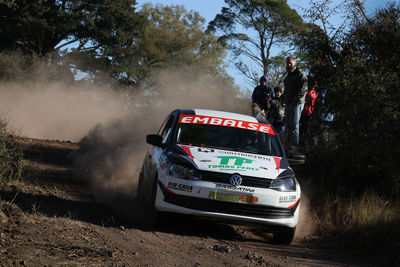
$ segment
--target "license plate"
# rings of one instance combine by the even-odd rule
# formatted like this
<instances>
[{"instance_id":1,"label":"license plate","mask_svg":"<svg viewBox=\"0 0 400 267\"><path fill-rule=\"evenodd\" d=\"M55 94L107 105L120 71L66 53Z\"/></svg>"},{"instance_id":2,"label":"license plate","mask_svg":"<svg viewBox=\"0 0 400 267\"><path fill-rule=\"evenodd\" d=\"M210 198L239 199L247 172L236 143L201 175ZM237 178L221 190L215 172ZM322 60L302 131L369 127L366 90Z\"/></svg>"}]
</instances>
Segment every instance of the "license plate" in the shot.
<instances>
[{"instance_id":1,"label":"license plate","mask_svg":"<svg viewBox=\"0 0 400 267\"><path fill-rule=\"evenodd\" d=\"M251 203L257 203L259 198L251 195L235 194L222 192L216 191L210 191L209 194L208 198L217 200L234 202Z\"/></svg>"}]
</instances>

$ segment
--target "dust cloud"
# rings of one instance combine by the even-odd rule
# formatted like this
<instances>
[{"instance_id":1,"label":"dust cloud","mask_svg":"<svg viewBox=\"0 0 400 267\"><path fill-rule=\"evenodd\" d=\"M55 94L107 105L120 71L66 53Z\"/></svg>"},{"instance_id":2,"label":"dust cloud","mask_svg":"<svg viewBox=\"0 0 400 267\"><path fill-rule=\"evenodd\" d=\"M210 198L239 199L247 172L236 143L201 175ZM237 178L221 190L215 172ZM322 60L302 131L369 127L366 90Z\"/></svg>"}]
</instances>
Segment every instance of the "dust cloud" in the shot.
<instances>
[{"instance_id":1,"label":"dust cloud","mask_svg":"<svg viewBox=\"0 0 400 267\"><path fill-rule=\"evenodd\" d=\"M188 69L180 71L162 71L157 74L156 82L142 94L134 97L135 105L131 106L128 113L116 120L106 123L96 125L88 134L81 139L79 154L76 158L75 170L79 178L88 180L93 191L101 203L106 204L128 216L132 220L142 218L132 218L133 214L141 214L140 209L134 199L138 178L146 151L145 135L157 132L163 121L171 111L177 108L202 108L234 111L234 100L231 88L226 87L222 82L215 78L198 73L188 76Z\"/></svg>"},{"instance_id":2,"label":"dust cloud","mask_svg":"<svg viewBox=\"0 0 400 267\"><path fill-rule=\"evenodd\" d=\"M221 80L211 75L186 68L172 71L168 70L158 72L155 81L145 91L129 96L90 84L73 85L61 82L49 82L41 81L18 83L0 83L0 112L8 121L8 126L18 134L33 138L45 139L79 141L80 149L75 156L74 167L75 179L87 182L98 201L134 220L141 221L140 214L144 211L135 199L138 178L146 150L145 135L157 132L162 122L171 111L177 108L201 108L246 113L250 112L248 102L239 101L233 96L239 91L228 86ZM312 232L308 211L308 203L303 197L299 224L296 233L296 238L303 238Z\"/></svg>"},{"instance_id":3,"label":"dust cloud","mask_svg":"<svg viewBox=\"0 0 400 267\"><path fill-rule=\"evenodd\" d=\"M119 95L106 89L92 86L90 84L78 86L72 86L62 82L53 82L37 81L30 83L2 83L0 86L0 110L3 116L8 122L8 127L14 132L20 135L33 138L61 140L78 141L97 123L106 123L122 116L127 113L122 104Z\"/></svg>"},{"instance_id":4,"label":"dust cloud","mask_svg":"<svg viewBox=\"0 0 400 267\"><path fill-rule=\"evenodd\" d=\"M301 200L301 204L299 218L298 224L297 226L295 235L295 239L300 240L307 238L309 238L314 233L315 229L314 221L312 218L312 214L310 213L309 204L310 204L308 198L304 194L304 192L302 192Z\"/></svg>"},{"instance_id":5,"label":"dust cloud","mask_svg":"<svg viewBox=\"0 0 400 267\"><path fill-rule=\"evenodd\" d=\"M17 64L8 71L10 77L18 77L17 82L1 82L0 87L0 115L8 121L8 127L18 135L33 138L79 142L80 148L75 156L74 171L76 179L87 181L99 201L114 208L125 209L124 205L120 205L123 199L127 199L126 204L135 195L138 176L146 150L145 135L151 133L156 133L162 122L171 111L177 108L203 108L242 112L241 105L235 105L234 94L240 90L233 88L233 83L227 85L226 81L197 68L186 67L172 70L157 71L152 83L143 91L133 94L120 93L82 81L78 83L65 82L60 79L47 79L48 76L63 77L62 73L52 73L48 75L42 62L38 62L38 67L25 80L22 70Z\"/></svg>"}]
</instances>

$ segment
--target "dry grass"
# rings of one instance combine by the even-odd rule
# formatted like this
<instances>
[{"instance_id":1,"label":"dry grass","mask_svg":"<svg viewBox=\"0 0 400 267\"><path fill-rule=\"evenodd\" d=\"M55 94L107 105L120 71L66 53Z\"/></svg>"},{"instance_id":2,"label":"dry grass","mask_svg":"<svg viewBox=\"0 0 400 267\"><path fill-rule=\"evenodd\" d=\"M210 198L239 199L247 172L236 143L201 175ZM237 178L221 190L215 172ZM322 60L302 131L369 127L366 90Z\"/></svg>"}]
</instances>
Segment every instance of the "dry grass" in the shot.
<instances>
[{"instance_id":1,"label":"dry grass","mask_svg":"<svg viewBox=\"0 0 400 267\"><path fill-rule=\"evenodd\" d=\"M379 223L387 223L396 219L398 213L396 211L399 207L398 203L393 202L384 199L372 191L367 190L359 197L354 196L349 199L344 199L337 195L331 198L328 197L323 205L313 210L317 212L320 219L325 225L328 224L334 226L352 226L354 227Z\"/></svg>"},{"instance_id":2,"label":"dry grass","mask_svg":"<svg viewBox=\"0 0 400 267\"><path fill-rule=\"evenodd\" d=\"M0 190L7 186L8 183L13 180L17 180L21 178L25 162L22 157L22 152L18 150L15 142L14 137L11 132L7 128L7 123L4 119L0 118Z\"/></svg>"},{"instance_id":3,"label":"dry grass","mask_svg":"<svg viewBox=\"0 0 400 267\"><path fill-rule=\"evenodd\" d=\"M400 259L400 218L400 203L393 200L388 200L380 196L371 190L366 190L359 196L355 196L346 198L338 194L324 197L319 203L311 203L310 215L314 220L316 234L325 239L336 242L341 246L347 248L373 262L400 265Z\"/></svg>"}]
</instances>

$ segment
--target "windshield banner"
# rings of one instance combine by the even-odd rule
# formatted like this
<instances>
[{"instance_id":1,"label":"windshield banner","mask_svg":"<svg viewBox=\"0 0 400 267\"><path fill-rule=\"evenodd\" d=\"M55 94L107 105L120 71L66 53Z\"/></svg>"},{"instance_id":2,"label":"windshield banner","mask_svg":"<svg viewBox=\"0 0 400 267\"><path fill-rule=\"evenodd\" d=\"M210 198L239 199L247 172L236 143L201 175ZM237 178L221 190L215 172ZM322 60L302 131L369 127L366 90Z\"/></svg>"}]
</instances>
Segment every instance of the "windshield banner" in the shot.
<instances>
[{"instance_id":1,"label":"windshield banner","mask_svg":"<svg viewBox=\"0 0 400 267\"><path fill-rule=\"evenodd\" d=\"M231 119L222 118L206 116L195 115L181 114L179 121L179 123L186 124L197 124L212 125L230 127L245 129L255 131L261 132L273 135L275 135L274 131L270 125L253 122Z\"/></svg>"}]
</instances>

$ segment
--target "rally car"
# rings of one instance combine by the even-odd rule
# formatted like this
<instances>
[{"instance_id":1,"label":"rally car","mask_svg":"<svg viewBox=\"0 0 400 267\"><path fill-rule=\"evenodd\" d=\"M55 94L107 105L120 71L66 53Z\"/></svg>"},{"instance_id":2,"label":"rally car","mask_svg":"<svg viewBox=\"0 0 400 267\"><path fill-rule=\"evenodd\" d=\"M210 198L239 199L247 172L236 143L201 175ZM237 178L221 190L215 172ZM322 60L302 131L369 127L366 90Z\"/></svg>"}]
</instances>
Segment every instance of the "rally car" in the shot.
<instances>
[{"instance_id":1,"label":"rally car","mask_svg":"<svg viewBox=\"0 0 400 267\"><path fill-rule=\"evenodd\" d=\"M294 153L287 158L278 137L270 123L250 116L220 111L195 109L191 110L175 110L165 120L157 134L147 135L146 140L150 145L142 167L138 187L138 194L150 207L154 219L161 212L169 212L203 216L263 224L271 226L274 241L278 243L290 244L294 236L299 214L301 189L289 164L299 164L305 162L305 156L299 153Z\"/></svg>"}]
</instances>

